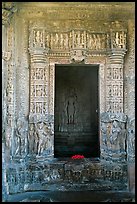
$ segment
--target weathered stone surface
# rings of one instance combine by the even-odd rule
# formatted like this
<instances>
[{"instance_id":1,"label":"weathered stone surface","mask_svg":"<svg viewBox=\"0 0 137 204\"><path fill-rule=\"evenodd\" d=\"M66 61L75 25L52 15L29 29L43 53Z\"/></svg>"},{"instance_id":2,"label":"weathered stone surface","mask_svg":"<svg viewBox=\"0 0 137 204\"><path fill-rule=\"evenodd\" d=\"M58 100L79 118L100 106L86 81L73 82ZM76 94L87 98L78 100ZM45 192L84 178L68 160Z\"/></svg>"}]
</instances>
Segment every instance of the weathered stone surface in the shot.
<instances>
[{"instance_id":1,"label":"weathered stone surface","mask_svg":"<svg viewBox=\"0 0 137 204\"><path fill-rule=\"evenodd\" d=\"M10 195L12 193L28 191L37 190L52 190L56 189L65 191L70 190L88 190L86 189L93 190L103 190L104 188L108 190L122 190L128 188L127 183L127 167L126 163L120 164L114 162L96 161L92 161L89 159L87 159L76 161L71 160L71 159L59 161L49 159L49 161L43 158L43 162L40 158L34 161L28 160L21 160L20 163L18 162L11 163L6 170L7 179L8 181L9 191Z\"/></svg>"},{"instance_id":2,"label":"weathered stone surface","mask_svg":"<svg viewBox=\"0 0 137 204\"><path fill-rule=\"evenodd\" d=\"M134 190L134 181L131 177L132 171L131 169L127 175L127 163L135 163L135 58L134 54L135 50L134 43L135 38L134 34L135 26L134 17L135 19L134 2L119 3L79 3L75 2L69 3L59 3L11 2L3 2L2 7L3 33L2 73L3 79L2 86L3 116L2 137L5 147L3 173L4 194L20 192L31 190L54 188L58 183L58 189L69 189L86 188L94 190L106 188L107 189L127 189L128 174L131 179L130 187ZM61 161L55 160L54 155L54 123L55 81L55 64L69 64L71 63L78 64L99 64L99 120L100 127L99 136L100 160L96 164L92 161L75 162ZM64 181L64 186L60 184ZM9 192L6 190L8 185Z\"/></svg>"}]
</instances>

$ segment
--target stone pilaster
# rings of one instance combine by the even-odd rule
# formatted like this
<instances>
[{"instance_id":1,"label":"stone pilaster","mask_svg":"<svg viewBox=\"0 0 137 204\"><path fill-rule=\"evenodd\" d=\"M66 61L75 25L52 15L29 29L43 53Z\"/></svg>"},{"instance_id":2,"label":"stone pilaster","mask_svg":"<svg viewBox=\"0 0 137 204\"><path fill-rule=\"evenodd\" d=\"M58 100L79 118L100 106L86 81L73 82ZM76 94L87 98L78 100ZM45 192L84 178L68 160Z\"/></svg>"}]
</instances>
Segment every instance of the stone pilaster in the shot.
<instances>
[{"instance_id":1,"label":"stone pilaster","mask_svg":"<svg viewBox=\"0 0 137 204\"><path fill-rule=\"evenodd\" d=\"M124 30L111 30L110 37L111 35L111 48L109 51L109 55L108 53L110 63L107 69L107 73L106 88L106 111L109 112L115 113L116 112L123 112L123 72L124 56L126 52L126 31Z\"/></svg>"},{"instance_id":2,"label":"stone pilaster","mask_svg":"<svg viewBox=\"0 0 137 204\"><path fill-rule=\"evenodd\" d=\"M45 33L43 29L41 29L31 28L29 39L30 65L30 106L29 117L30 129L31 127L29 134L29 144L30 148L29 152L32 153L32 152L39 156L44 153L44 154L48 154L48 155L53 153L53 129L52 125L51 121L54 118L50 118L49 103L49 86L51 75L52 69L50 72L49 67L48 57L47 57L49 49L45 46ZM34 142L38 144L39 145L32 144L32 139L36 141ZM31 147L34 146L33 148Z\"/></svg>"},{"instance_id":3,"label":"stone pilaster","mask_svg":"<svg viewBox=\"0 0 137 204\"><path fill-rule=\"evenodd\" d=\"M40 29L39 30L35 29L32 29L31 32L29 40L29 48L31 64L30 73L30 114L40 114L44 115L48 114L48 96L49 78L49 70L47 58L48 50L49 49L45 48L44 39L44 30Z\"/></svg>"}]
</instances>

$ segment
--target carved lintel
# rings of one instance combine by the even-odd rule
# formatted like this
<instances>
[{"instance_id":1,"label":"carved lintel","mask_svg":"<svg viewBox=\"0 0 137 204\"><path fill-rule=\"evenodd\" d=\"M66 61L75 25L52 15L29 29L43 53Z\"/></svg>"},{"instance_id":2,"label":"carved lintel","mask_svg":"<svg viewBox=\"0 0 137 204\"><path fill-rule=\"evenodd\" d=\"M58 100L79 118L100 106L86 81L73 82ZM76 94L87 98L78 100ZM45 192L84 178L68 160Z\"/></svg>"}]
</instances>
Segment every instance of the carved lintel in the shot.
<instances>
[{"instance_id":1,"label":"carved lintel","mask_svg":"<svg viewBox=\"0 0 137 204\"><path fill-rule=\"evenodd\" d=\"M85 60L86 55L86 51L81 49L74 49L76 50L72 50L70 53L71 57L71 61L74 62L80 63L81 62Z\"/></svg>"},{"instance_id":2,"label":"carved lintel","mask_svg":"<svg viewBox=\"0 0 137 204\"><path fill-rule=\"evenodd\" d=\"M5 52L7 51L3 51L2 54L2 59L6 61L9 61L11 59L12 53L9 51Z\"/></svg>"}]
</instances>

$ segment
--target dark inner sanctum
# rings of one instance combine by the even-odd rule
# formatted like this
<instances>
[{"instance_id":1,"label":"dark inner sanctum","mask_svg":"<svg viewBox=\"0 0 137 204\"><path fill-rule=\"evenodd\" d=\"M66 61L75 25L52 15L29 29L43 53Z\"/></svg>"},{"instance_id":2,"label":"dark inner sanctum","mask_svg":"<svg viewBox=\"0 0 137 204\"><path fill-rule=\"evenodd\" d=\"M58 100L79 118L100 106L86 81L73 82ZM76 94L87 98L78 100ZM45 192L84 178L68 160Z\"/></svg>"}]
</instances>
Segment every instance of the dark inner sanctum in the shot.
<instances>
[{"instance_id":1,"label":"dark inner sanctum","mask_svg":"<svg viewBox=\"0 0 137 204\"><path fill-rule=\"evenodd\" d=\"M54 157L69 157L75 154L81 154L87 157L99 157L100 149L99 145L98 120L98 65L56 65L55 72L55 122L54 128L55 132L54 137Z\"/></svg>"}]
</instances>

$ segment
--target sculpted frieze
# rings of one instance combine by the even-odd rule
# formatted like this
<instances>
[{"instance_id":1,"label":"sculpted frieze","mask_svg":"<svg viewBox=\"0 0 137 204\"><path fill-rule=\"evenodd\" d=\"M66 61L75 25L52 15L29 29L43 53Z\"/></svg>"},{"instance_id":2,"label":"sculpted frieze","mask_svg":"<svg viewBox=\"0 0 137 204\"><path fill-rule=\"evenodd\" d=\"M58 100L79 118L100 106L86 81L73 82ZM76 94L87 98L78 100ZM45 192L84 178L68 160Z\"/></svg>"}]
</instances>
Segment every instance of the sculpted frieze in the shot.
<instances>
[{"instance_id":1,"label":"sculpted frieze","mask_svg":"<svg viewBox=\"0 0 137 204\"><path fill-rule=\"evenodd\" d=\"M50 52L48 53L55 52L53 53L64 52L71 52L71 50L75 49L85 49L89 50L103 52L101 51L106 51L109 49L126 49L126 35L125 31L121 31L113 32L111 31L107 33L103 32L96 33L91 31L85 30L74 30L63 32L59 31L59 32L54 31L56 32L47 31L44 27L36 28L30 27L29 47L30 51L34 49L39 50L43 48L44 49L48 48Z\"/></svg>"}]
</instances>

